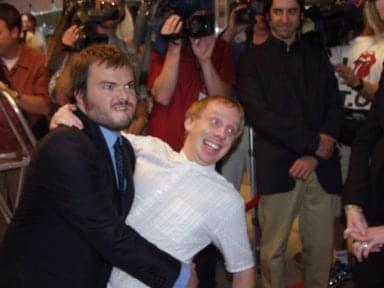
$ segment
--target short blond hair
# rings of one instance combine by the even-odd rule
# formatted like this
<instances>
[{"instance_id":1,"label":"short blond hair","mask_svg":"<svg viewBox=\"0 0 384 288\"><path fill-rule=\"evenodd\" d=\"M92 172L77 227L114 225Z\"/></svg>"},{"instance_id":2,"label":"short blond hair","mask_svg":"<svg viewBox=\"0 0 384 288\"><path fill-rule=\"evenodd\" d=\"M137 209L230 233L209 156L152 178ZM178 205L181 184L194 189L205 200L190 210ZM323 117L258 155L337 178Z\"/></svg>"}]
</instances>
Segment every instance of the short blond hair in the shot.
<instances>
[{"instance_id":1,"label":"short blond hair","mask_svg":"<svg viewBox=\"0 0 384 288\"><path fill-rule=\"evenodd\" d=\"M199 117L204 110L210 103L217 102L221 103L228 106L236 108L238 112L240 117L239 116L240 123L237 135L237 137L241 135L243 131L244 125L244 110L242 106L238 101L233 98L225 96L210 96L199 100L195 101L188 109L186 113L186 119L190 118L191 119L195 119Z\"/></svg>"}]
</instances>

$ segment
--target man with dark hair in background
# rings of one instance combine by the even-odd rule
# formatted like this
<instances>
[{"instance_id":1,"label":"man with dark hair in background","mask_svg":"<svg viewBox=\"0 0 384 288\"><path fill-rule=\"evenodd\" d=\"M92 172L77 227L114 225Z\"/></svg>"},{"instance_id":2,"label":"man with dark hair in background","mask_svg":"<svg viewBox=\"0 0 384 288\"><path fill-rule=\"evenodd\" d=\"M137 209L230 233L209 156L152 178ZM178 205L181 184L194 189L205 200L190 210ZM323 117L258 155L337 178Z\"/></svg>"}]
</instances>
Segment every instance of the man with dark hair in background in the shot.
<instances>
[{"instance_id":1,"label":"man with dark hair in background","mask_svg":"<svg viewBox=\"0 0 384 288\"><path fill-rule=\"evenodd\" d=\"M341 96L339 92L333 70L326 53L313 47L298 34L303 16L304 0L269 0L265 10L271 31L271 35L264 44L255 46L243 55L239 71L238 84L240 95L251 124L255 130L255 153L257 190L261 197L258 211L261 231L260 255L261 260L262 283L264 288L274 287L283 288L287 285L284 278L285 254L289 234L294 219L298 216L301 237L303 244L304 276L304 287L327 287L332 258L333 236L333 223L335 212L335 194L341 192L341 178L340 165L335 145L340 129L343 117Z\"/></svg>"}]
</instances>

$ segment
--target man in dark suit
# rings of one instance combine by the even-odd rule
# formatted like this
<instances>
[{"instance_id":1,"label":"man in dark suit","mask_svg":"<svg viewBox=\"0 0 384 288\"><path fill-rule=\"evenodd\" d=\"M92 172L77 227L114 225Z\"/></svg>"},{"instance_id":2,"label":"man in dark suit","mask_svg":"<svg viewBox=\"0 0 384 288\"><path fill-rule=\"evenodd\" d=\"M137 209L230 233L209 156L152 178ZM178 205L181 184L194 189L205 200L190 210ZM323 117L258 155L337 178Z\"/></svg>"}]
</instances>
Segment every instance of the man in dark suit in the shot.
<instances>
[{"instance_id":1,"label":"man in dark suit","mask_svg":"<svg viewBox=\"0 0 384 288\"><path fill-rule=\"evenodd\" d=\"M261 267L263 287L286 287L284 276L284 256L291 226L295 217L299 215L300 229L303 242L304 280L304 287L327 287L333 246L334 194L341 191L340 166L334 144L340 129L343 115L341 97L338 91L336 79L326 53L312 46L297 34L303 17L304 0L271 0L266 3L265 11L271 31L271 36L263 44L253 47L242 56L239 72L238 89L248 117L255 130L256 176L257 190L261 197L259 208L259 218L261 229Z\"/></svg>"},{"instance_id":2,"label":"man in dark suit","mask_svg":"<svg viewBox=\"0 0 384 288\"><path fill-rule=\"evenodd\" d=\"M132 229L123 223L129 210L134 194L132 178L135 160L132 148L127 140L121 139L118 131L127 126L131 120L136 106L135 84L132 69L126 56L117 49L108 45L97 45L83 50L75 62L71 75L73 92L78 110L77 114L84 124L85 129L81 131L75 128L61 127L50 133L38 146L28 169L19 206L0 249L0 287L14 288L35 287L59 288L96 287L105 288L113 264L151 287L186 287L186 282L191 279L189 287L195 287L195 279L186 265L180 263L145 240Z\"/></svg>"}]
</instances>

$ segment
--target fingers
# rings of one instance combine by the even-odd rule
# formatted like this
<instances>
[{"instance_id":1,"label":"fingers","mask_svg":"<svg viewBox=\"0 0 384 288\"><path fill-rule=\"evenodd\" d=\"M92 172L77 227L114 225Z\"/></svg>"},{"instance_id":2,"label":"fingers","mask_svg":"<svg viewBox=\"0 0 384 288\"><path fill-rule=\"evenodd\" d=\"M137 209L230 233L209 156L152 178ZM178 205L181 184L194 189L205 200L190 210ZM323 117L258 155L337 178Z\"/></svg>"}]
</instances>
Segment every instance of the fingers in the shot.
<instances>
[{"instance_id":1,"label":"fingers","mask_svg":"<svg viewBox=\"0 0 384 288\"><path fill-rule=\"evenodd\" d=\"M166 35L179 34L181 30L183 23L180 16L174 14L167 18L163 25L161 29L161 35Z\"/></svg>"},{"instance_id":2,"label":"fingers","mask_svg":"<svg viewBox=\"0 0 384 288\"><path fill-rule=\"evenodd\" d=\"M362 242L363 241L371 241L373 237L371 236L373 235L368 235L368 226L363 213L359 209L352 207L348 207L350 208L346 208L347 224L347 229L345 229L344 233L344 237L352 239L356 241Z\"/></svg>"},{"instance_id":3,"label":"fingers","mask_svg":"<svg viewBox=\"0 0 384 288\"><path fill-rule=\"evenodd\" d=\"M289 170L289 174L292 178L300 180L306 180L316 168L318 164L317 159L311 156L305 155L307 156L303 156L295 161Z\"/></svg>"},{"instance_id":4,"label":"fingers","mask_svg":"<svg viewBox=\"0 0 384 288\"><path fill-rule=\"evenodd\" d=\"M363 260L364 254L363 256L364 250L368 248L368 243L366 242L354 242L353 245L353 253L359 262L360 262Z\"/></svg>"},{"instance_id":5,"label":"fingers","mask_svg":"<svg viewBox=\"0 0 384 288\"><path fill-rule=\"evenodd\" d=\"M306 180L309 176L311 172L310 171L310 170L301 163L296 161L289 171L289 174L292 178L300 180Z\"/></svg>"},{"instance_id":6,"label":"fingers","mask_svg":"<svg viewBox=\"0 0 384 288\"><path fill-rule=\"evenodd\" d=\"M341 64L336 64L335 66L334 64L334 69L343 80L344 80L345 84L352 86L355 85L358 80L357 76L354 73L352 69L345 65Z\"/></svg>"},{"instance_id":7,"label":"fingers","mask_svg":"<svg viewBox=\"0 0 384 288\"><path fill-rule=\"evenodd\" d=\"M51 130L56 128L61 125L63 125L71 127L75 127L79 129L83 129L83 125L79 118L74 115L72 112L76 110L76 106L72 104L72 105L67 104L67 105L62 106L53 116L50 122L49 126Z\"/></svg>"},{"instance_id":8,"label":"fingers","mask_svg":"<svg viewBox=\"0 0 384 288\"><path fill-rule=\"evenodd\" d=\"M71 25L63 34L62 39L62 43L67 46L72 47L74 46L80 35L80 29L75 25Z\"/></svg>"}]
</instances>

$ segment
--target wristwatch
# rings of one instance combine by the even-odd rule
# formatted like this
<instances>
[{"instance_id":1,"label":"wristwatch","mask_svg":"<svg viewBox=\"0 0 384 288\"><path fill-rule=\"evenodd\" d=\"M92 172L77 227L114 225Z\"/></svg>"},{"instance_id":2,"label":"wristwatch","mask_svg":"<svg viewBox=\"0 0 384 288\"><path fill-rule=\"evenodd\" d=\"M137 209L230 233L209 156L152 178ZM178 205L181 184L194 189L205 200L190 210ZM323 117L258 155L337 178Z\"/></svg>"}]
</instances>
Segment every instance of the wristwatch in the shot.
<instances>
[{"instance_id":1,"label":"wristwatch","mask_svg":"<svg viewBox=\"0 0 384 288\"><path fill-rule=\"evenodd\" d=\"M359 79L359 81L358 85L357 85L353 87L352 87L355 91L360 92L364 87L364 83L362 79Z\"/></svg>"}]
</instances>

